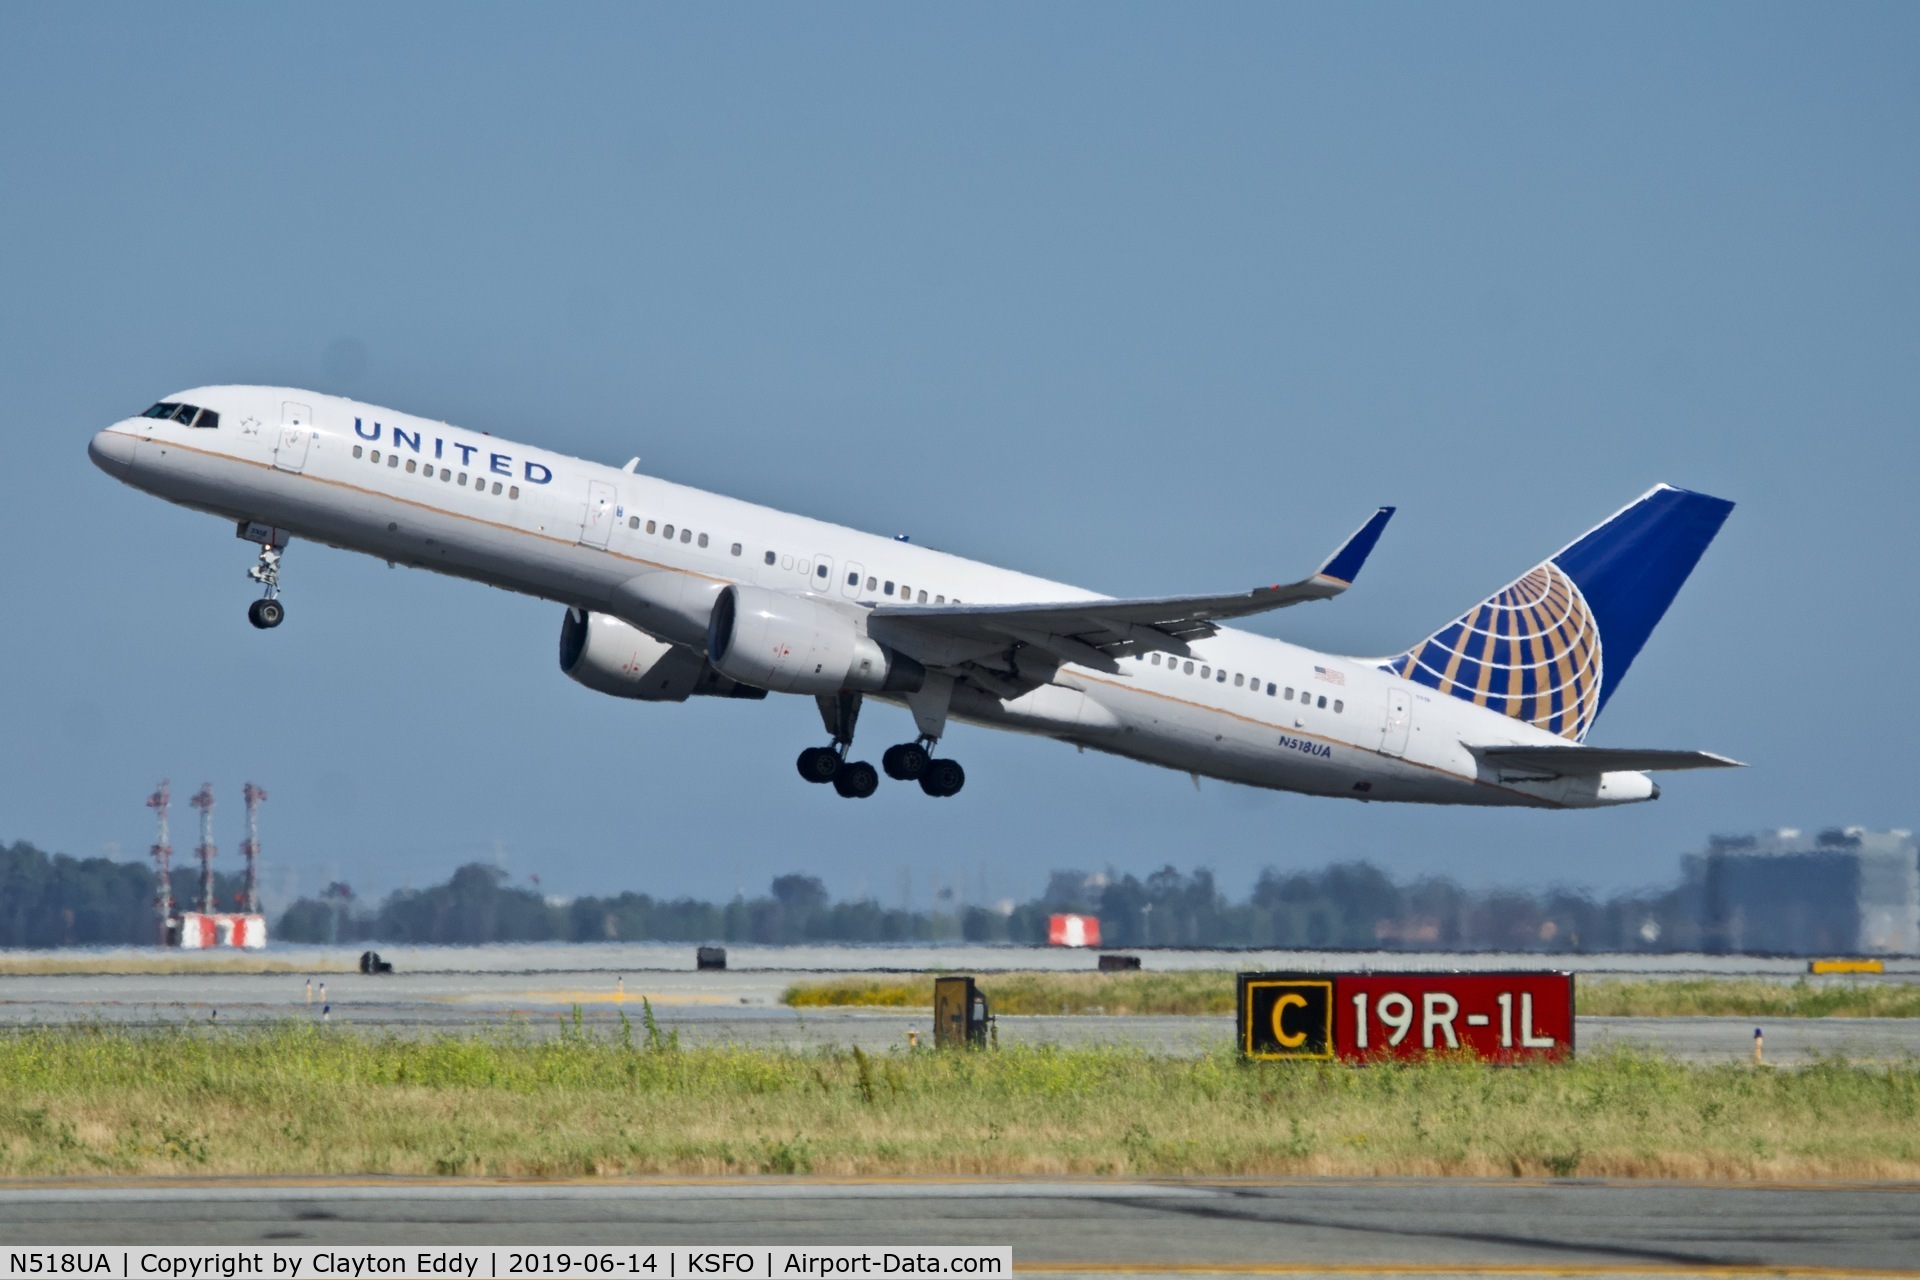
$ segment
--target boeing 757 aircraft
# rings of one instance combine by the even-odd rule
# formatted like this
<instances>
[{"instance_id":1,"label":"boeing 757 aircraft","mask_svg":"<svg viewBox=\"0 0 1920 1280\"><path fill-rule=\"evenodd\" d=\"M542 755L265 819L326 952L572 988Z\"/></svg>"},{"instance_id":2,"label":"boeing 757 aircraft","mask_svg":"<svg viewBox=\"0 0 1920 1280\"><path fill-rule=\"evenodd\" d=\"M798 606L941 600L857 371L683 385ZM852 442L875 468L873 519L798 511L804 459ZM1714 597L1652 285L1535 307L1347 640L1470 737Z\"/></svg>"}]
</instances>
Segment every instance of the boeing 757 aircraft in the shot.
<instances>
[{"instance_id":1,"label":"boeing 757 aircraft","mask_svg":"<svg viewBox=\"0 0 1920 1280\"><path fill-rule=\"evenodd\" d=\"M283 387L222 386L183 391L97 433L88 450L101 470L143 491L230 521L260 552L248 575L263 588L248 616L262 630L282 624L281 559L292 538L308 539L564 604L559 651L564 674L598 692L649 702L789 693L815 697L831 742L800 752L799 774L853 799L874 794L880 773L850 752L866 697L906 707L917 735L884 751L883 771L937 798L958 794L966 778L959 762L936 754L950 719L1038 734L1191 774L1273 789L1374 801L1587 808L1658 798L1648 771L1736 765L1708 752L1585 746L1594 721L1733 506L1718 498L1660 485L1405 652L1375 659L1329 655L1222 626L1225 621L1339 595L1352 584L1394 510L1382 506L1313 573L1297 581L1224 594L1118 599L638 474L637 460L617 469L362 403Z\"/></svg>"}]
</instances>

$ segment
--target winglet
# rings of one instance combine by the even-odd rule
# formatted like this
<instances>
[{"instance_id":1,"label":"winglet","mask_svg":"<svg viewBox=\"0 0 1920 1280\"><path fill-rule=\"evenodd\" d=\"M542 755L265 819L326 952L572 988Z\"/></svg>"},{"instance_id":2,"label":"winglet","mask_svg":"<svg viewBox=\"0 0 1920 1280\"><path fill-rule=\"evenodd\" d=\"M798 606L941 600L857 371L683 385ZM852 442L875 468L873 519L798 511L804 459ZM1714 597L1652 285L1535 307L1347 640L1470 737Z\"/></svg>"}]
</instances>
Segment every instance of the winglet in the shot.
<instances>
[{"instance_id":1,"label":"winglet","mask_svg":"<svg viewBox=\"0 0 1920 1280\"><path fill-rule=\"evenodd\" d=\"M1331 580L1345 586L1351 585L1395 511L1394 507L1382 506L1366 522L1338 548L1316 574L1316 578Z\"/></svg>"}]
</instances>

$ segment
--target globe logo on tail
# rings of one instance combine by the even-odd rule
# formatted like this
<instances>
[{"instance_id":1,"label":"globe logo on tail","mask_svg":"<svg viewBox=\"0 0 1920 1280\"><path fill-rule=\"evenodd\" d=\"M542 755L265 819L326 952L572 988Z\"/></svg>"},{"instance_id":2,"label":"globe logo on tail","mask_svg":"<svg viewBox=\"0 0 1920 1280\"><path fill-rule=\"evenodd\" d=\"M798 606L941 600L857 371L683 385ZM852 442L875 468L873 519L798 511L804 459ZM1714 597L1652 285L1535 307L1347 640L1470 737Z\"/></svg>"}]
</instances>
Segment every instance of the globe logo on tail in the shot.
<instances>
[{"instance_id":1,"label":"globe logo on tail","mask_svg":"<svg viewBox=\"0 0 1920 1280\"><path fill-rule=\"evenodd\" d=\"M1388 670L1447 695L1501 712L1574 741L1582 740L1598 712L1602 680L1602 648L1597 620L1580 590L1564 571L1550 561L1540 565L1409 652L1382 665Z\"/></svg>"}]
</instances>

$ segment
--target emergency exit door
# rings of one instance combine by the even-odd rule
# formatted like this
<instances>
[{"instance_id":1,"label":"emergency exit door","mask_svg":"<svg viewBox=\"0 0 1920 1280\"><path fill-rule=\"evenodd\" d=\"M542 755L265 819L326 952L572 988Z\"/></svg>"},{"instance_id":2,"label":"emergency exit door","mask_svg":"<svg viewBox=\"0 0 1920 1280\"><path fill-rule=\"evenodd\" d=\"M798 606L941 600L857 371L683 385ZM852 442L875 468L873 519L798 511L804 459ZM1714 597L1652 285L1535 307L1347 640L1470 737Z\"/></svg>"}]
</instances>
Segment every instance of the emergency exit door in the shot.
<instances>
[{"instance_id":1,"label":"emergency exit door","mask_svg":"<svg viewBox=\"0 0 1920 1280\"><path fill-rule=\"evenodd\" d=\"M599 481L590 481L588 488L588 495L580 538L580 544L602 548L607 547L615 516L616 493L612 485Z\"/></svg>"}]
</instances>

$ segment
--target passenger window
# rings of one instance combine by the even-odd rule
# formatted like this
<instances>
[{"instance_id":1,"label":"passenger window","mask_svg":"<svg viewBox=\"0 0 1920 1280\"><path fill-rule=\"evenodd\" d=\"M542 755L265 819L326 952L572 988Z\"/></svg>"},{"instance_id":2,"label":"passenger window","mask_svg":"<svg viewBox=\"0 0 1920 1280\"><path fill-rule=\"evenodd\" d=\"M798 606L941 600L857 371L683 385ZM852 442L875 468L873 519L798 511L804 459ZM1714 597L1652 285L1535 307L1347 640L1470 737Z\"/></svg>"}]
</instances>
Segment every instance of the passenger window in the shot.
<instances>
[{"instance_id":1,"label":"passenger window","mask_svg":"<svg viewBox=\"0 0 1920 1280\"><path fill-rule=\"evenodd\" d=\"M417 470L417 465L416 461L412 459L408 459L405 465L406 472L413 475Z\"/></svg>"},{"instance_id":2,"label":"passenger window","mask_svg":"<svg viewBox=\"0 0 1920 1280\"><path fill-rule=\"evenodd\" d=\"M895 585L892 581L886 581L883 593L890 596L894 593Z\"/></svg>"},{"instance_id":3,"label":"passenger window","mask_svg":"<svg viewBox=\"0 0 1920 1280\"><path fill-rule=\"evenodd\" d=\"M849 573L847 579L847 586L858 588L859 576L857 573Z\"/></svg>"},{"instance_id":4,"label":"passenger window","mask_svg":"<svg viewBox=\"0 0 1920 1280\"><path fill-rule=\"evenodd\" d=\"M397 453L390 453L388 457L388 466L395 469L399 466L401 459Z\"/></svg>"},{"instance_id":5,"label":"passenger window","mask_svg":"<svg viewBox=\"0 0 1920 1280\"><path fill-rule=\"evenodd\" d=\"M498 495L502 493L503 489L502 483L498 481L492 482L490 492L494 495Z\"/></svg>"},{"instance_id":6,"label":"passenger window","mask_svg":"<svg viewBox=\"0 0 1920 1280\"><path fill-rule=\"evenodd\" d=\"M1326 696L1322 695L1318 697L1316 705L1318 709L1325 709L1327 705L1327 700Z\"/></svg>"},{"instance_id":7,"label":"passenger window","mask_svg":"<svg viewBox=\"0 0 1920 1280\"><path fill-rule=\"evenodd\" d=\"M918 592L916 602L922 604L927 603L928 597L928 593L923 589Z\"/></svg>"},{"instance_id":8,"label":"passenger window","mask_svg":"<svg viewBox=\"0 0 1920 1280\"><path fill-rule=\"evenodd\" d=\"M377 450L371 450L370 459L374 464L378 464L381 459L381 451Z\"/></svg>"},{"instance_id":9,"label":"passenger window","mask_svg":"<svg viewBox=\"0 0 1920 1280\"><path fill-rule=\"evenodd\" d=\"M1236 688L1244 686L1244 675L1236 672L1234 679L1234 684Z\"/></svg>"},{"instance_id":10,"label":"passenger window","mask_svg":"<svg viewBox=\"0 0 1920 1280\"><path fill-rule=\"evenodd\" d=\"M698 537L697 545L703 549L709 547L709 538L707 534L701 533Z\"/></svg>"},{"instance_id":11,"label":"passenger window","mask_svg":"<svg viewBox=\"0 0 1920 1280\"><path fill-rule=\"evenodd\" d=\"M1220 669L1216 676L1216 682L1224 684L1225 683L1227 674L1224 669Z\"/></svg>"},{"instance_id":12,"label":"passenger window","mask_svg":"<svg viewBox=\"0 0 1920 1280\"><path fill-rule=\"evenodd\" d=\"M457 484L463 487L467 485L468 481L468 473L462 472L457 474Z\"/></svg>"},{"instance_id":13,"label":"passenger window","mask_svg":"<svg viewBox=\"0 0 1920 1280\"><path fill-rule=\"evenodd\" d=\"M1152 665L1161 665L1162 659L1162 655L1157 651L1152 654L1151 659Z\"/></svg>"},{"instance_id":14,"label":"passenger window","mask_svg":"<svg viewBox=\"0 0 1920 1280\"><path fill-rule=\"evenodd\" d=\"M1336 700L1333 705L1333 710L1337 713L1343 713L1344 709L1344 703L1340 700Z\"/></svg>"},{"instance_id":15,"label":"passenger window","mask_svg":"<svg viewBox=\"0 0 1920 1280\"><path fill-rule=\"evenodd\" d=\"M828 578L829 568L825 563L821 563L816 568L816 576L824 582Z\"/></svg>"},{"instance_id":16,"label":"passenger window","mask_svg":"<svg viewBox=\"0 0 1920 1280\"><path fill-rule=\"evenodd\" d=\"M1203 680L1211 678L1211 667L1203 665L1200 670L1200 675Z\"/></svg>"},{"instance_id":17,"label":"passenger window","mask_svg":"<svg viewBox=\"0 0 1920 1280\"><path fill-rule=\"evenodd\" d=\"M519 496L519 490L518 486L509 486L508 491L508 497L512 500L517 500Z\"/></svg>"},{"instance_id":18,"label":"passenger window","mask_svg":"<svg viewBox=\"0 0 1920 1280\"><path fill-rule=\"evenodd\" d=\"M1291 687L1286 687L1284 694L1284 700L1293 700L1295 696L1295 690Z\"/></svg>"},{"instance_id":19,"label":"passenger window","mask_svg":"<svg viewBox=\"0 0 1920 1280\"><path fill-rule=\"evenodd\" d=\"M639 529L640 521L638 516L629 517L628 524L630 529L635 530Z\"/></svg>"},{"instance_id":20,"label":"passenger window","mask_svg":"<svg viewBox=\"0 0 1920 1280\"><path fill-rule=\"evenodd\" d=\"M944 595L936 595L935 600L935 604L943 604L947 601ZM1137 658L1140 655L1136 655Z\"/></svg>"},{"instance_id":21,"label":"passenger window","mask_svg":"<svg viewBox=\"0 0 1920 1280\"><path fill-rule=\"evenodd\" d=\"M866 580L865 586L866 590L871 591L875 589L876 585L876 577L869 575Z\"/></svg>"},{"instance_id":22,"label":"passenger window","mask_svg":"<svg viewBox=\"0 0 1920 1280\"><path fill-rule=\"evenodd\" d=\"M1184 673L1191 674L1195 671L1195 663L1188 661L1184 665Z\"/></svg>"},{"instance_id":23,"label":"passenger window","mask_svg":"<svg viewBox=\"0 0 1920 1280\"><path fill-rule=\"evenodd\" d=\"M907 600L911 599L912 593L912 589L907 585L902 583L899 590L899 595L902 600Z\"/></svg>"},{"instance_id":24,"label":"passenger window","mask_svg":"<svg viewBox=\"0 0 1920 1280\"><path fill-rule=\"evenodd\" d=\"M668 524L663 527L662 533L665 538L671 540L674 536L675 528L672 524Z\"/></svg>"},{"instance_id":25,"label":"passenger window","mask_svg":"<svg viewBox=\"0 0 1920 1280\"><path fill-rule=\"evenodd\" d=\"M780 565L782 569L792 569L794 564L793 556L784 554L780 558ZM772 563L772 556L769 552L768 564Z\"/></svg>"},{"instance_id":26,"label":"passenger window","mask_svg":"<svg viewBox=\"0 0 1920 1280\"><path fill-rule=\"evenodd\" d=\"M776 552L769 550L764 553L764 563L768 566L773 566L776 562Z\"/></svg>"},{"instance_id":27,"label":"passenger window","mask_svg":"<svg viewBox=\"0 0 1920 1280\"><path fill-rule=\"evenodd\" d=\"M683 544L689 543L691 537L691 530L682 527L679 537L679 541Z\"/></svg>"},{"instance_id":28,"label":"passenger window","mask_svg":"<svg viewBox=\"0 0 1920 1280\"><path fill-rule=\"evenodd\" d=\"M741 556L743 548L741 543L735 542L731 548L731 554L736 557Z\"/></svg>"},{"instance_id":29,"label":"passenger window","mask_svg":"<svg viewBox=\"0 0 1920 1280\"><path fill-rule=\"evenodd\" d=\"M352 458L359 459L363 457L363 447L357 444L352 448Z\"/></svg>"},{"instance_id":30,"label":"passenger window","mask_svg":"<svg viewBox=\"0 0 1920 1280\"><path fill-rule=\"evenodd\" d=\"M439 478L444 482L450 481L452 477L451 469L443 467L440 470Z\"/></svg>"},{"instance_id":31,"label":"passenger window","mask_svg":"<svg viewBox=\"0 0 1920 1280\"><path fill-rule=\"evenodd\" d=\"M211 409L203 409L194 424L196 429L217 429L219 422L219 414Z\"/></svg>"},{"instance_id":32,"label":"passenger window","mask_svg":"<svg viewBox=\"0 0 1920 1280\"><path fill-rule=\"evenodd\" d=\"M1266 692L1267 696L1275 696L1276 692L1276 685L1270 681L1266 686Z\"/></svg>"},{"instance_id":33,"label":"passenger window","mask_svg":"<svg viewBox=\"0 0 1920 1280\"><path fill-rule=\"evenodd\" d=\"M648 520L645 524L645 530L649 535L657 533L658 528L657 523L653 520Z\"/></svg>"}]
</instances>

